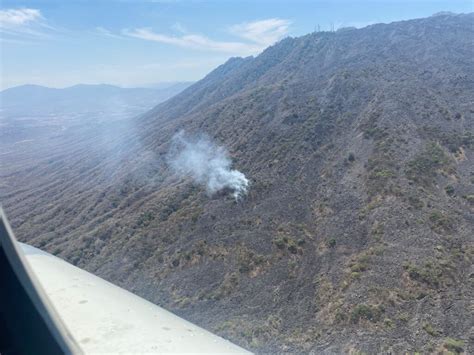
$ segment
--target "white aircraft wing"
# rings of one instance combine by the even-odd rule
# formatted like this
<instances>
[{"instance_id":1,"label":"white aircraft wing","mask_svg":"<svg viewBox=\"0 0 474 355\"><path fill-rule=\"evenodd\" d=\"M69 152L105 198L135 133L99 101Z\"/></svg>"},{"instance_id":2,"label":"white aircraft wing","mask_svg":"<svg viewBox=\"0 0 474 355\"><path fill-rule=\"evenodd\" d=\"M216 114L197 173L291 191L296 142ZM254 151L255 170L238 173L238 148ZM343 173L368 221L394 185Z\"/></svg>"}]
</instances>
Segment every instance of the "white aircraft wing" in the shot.
<instances>
[{"instance_id":1,"label":"white aircraft wing","mask_svg":"<svg viewBox=\"0 0 474 355\"><path fill-rule=\"evenodd\" d=\"M11 268L14 272L3 272L0 276L2 284L9 285L8 280L16 281L9 274L18 274L18 269L24 268L28 277L22 277L23 288L29 289L28 294L37 293L35 302L36 308L43 303L47 306L39 313L48 320L48 327L62 347L58 353L70 353L83 352L87 354L109 353L200 354L250 354L246 350L179 317L137 296L94 275L72 265L59 258L28 245L16 242L4 216L0 221L8 227L2 231L9 235L13 252L8 251L8 241L2 232L0 240L5 247L7 259L18 264ZM12 335L12 340L5 345L0 342L0 354L2 349L15 349L19 338L14 336L18 331L12 321L21 310L17 310L19 297L5 297L6 301L3 305L9 317L0 320L0 326L4 325L5 332ZM20 341L42 342L35 335L43 326L41 322L33 322L36 329L26 328L20 331L26 336ZM13 287L10 291L6 287L0 290L0 296L12 296L12 292L22 291ZM38 349L38 354L55 352L48 349ZM23 343L27 352L32 351L28 343ZM31 279L32 285L26 285L25 279ZM9 254L18 254L16 257Z\"/></svg>"}]
</instances>

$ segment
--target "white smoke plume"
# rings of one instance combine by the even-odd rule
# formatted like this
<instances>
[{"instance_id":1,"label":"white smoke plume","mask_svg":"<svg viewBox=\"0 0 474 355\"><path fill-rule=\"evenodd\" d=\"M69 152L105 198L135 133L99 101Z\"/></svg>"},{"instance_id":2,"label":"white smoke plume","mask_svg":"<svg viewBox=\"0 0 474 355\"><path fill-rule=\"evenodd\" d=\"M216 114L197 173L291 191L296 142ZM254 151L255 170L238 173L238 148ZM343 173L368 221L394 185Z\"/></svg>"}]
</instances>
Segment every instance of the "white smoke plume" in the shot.
<instances>
[{"instance_id":1,"label":"white smoke plume","mask_svg":"<svg viewBox=\"0 0 474 355\"><path fill-rule=\"evenodd\" d=\"M184 132L181 131L173 137L169 157L169 164L176 174L183 177L191 177L195 182L206 186L208 193L212 194L227 188L232 190L234 198L237 200L246 194L249 184L248 180L243 173L237 170L231 169L231 161L225 148L217 146L208 138L203 136L195 138L185 136Z\"/></svg>"}]
</instances>

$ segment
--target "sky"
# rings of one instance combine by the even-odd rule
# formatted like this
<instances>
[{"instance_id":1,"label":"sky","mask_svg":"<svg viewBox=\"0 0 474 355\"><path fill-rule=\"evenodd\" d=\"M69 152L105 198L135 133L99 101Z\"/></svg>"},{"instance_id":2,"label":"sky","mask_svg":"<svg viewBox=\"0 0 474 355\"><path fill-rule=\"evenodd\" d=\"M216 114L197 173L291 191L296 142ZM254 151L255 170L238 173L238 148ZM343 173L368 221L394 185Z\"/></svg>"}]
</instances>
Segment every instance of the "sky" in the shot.
<instances>
[{"instance_id":1,"label":"sky","mask_svg":"<svg viewBox=\"0 0 474 355\"><path fill-rule=\"evenodd\" d=\"M280 0L104 0L33 0L19 1L1 0L0 5L0 90L22 84L34 84L52 87L68 87L79 83L90 84L106 83L126 87L142 87L164 82L197 81L231 57L257 55L267 47L287 36L296 37L312 32L318 28L322 30L351 26L360 28L375 23L383 23L429 16L439 11L464 12L474 12L474 0L363 0L359 1L341 0L326 1Z\"/></svg>"}]
</instances>

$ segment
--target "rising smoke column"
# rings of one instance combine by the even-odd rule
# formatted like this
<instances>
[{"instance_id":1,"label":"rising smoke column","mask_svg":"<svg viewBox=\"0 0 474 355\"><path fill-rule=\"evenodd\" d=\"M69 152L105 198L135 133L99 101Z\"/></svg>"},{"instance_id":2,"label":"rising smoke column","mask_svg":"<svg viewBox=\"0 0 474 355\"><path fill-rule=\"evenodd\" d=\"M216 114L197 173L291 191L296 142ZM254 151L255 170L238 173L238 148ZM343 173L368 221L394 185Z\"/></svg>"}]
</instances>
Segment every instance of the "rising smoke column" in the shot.
<instances>
[{"instance_id":1,"label":"rising smoke column","mask_svg":"<svg viewBox=\"0 0 474 355\"><path fill-rule=\"evenodd\" d=\"M170 151L168 157L168 161L170 166L177 175L184 177L191 177L196 183L205 185L209 195L226 188L232 189L234 198L237 200L247 193L249 182L243 173L237 170L231 169L231 161L225 148L218 146L205 136L194 138L186 137L182 130L173 137Z\"/></svg>"}]
</instances>

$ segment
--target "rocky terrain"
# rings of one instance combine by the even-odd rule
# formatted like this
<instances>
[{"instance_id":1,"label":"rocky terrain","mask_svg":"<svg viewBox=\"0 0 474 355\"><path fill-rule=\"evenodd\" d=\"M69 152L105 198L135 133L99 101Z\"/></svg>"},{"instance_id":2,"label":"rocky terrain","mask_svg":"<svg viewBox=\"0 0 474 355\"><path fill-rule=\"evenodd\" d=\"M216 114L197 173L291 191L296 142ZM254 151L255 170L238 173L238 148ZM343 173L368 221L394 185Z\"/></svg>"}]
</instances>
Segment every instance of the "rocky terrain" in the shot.
<instances>
[{"instance_id":1,"label":"rocky terrain","mask_svg":"<svg viewBox=\"0 0 474 355\"><path fill-rule=\"evenodd\" d=\"M474 208L474 14L445 15L335 32L320 32L283 40L254 58L232 58L203 79L142 116L92 131L86 145L73 140L49 156L33 164L27 156L13 153L1 156L0 197L18 238L85 268L257 353L356 353L473 352ZM201 185L174 175L166 162L171 139L180 129L195 135L206 133L229 150L235 167L252 181L247 196L236 202L228 190L210 196Z\"/></svg>"}]
</instances>

